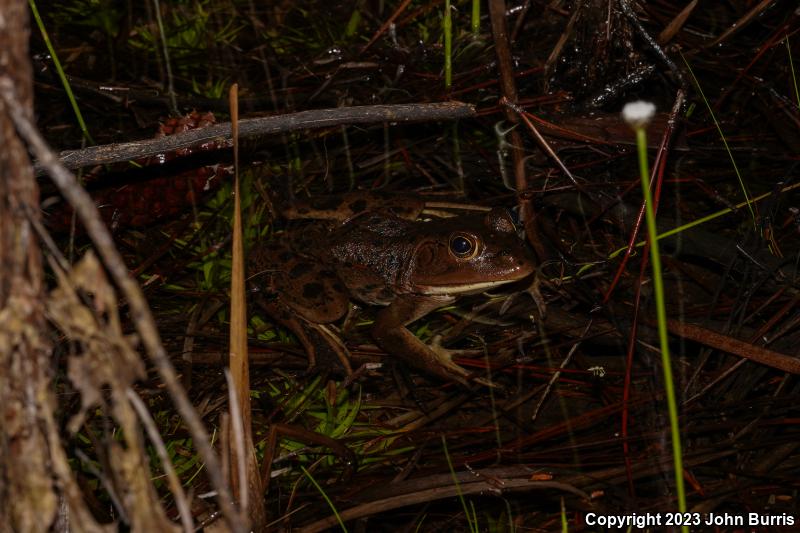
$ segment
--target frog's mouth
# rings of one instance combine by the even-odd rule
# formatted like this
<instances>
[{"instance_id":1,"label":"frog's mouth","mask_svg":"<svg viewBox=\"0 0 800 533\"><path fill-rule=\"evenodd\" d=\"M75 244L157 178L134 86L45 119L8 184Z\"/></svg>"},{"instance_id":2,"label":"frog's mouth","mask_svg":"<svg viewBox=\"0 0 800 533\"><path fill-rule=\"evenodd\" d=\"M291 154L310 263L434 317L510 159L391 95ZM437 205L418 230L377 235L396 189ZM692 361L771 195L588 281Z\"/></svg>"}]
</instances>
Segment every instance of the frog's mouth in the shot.
<instances>
[{"instance_id":1,"label":"frog's mouth","mask_svg":"<svg viewBox=\"0 0 800 533\"><path fill-rule=\"evenodd\" d=\"M518 280L512 279L504 279L506 280L488 281L459 284L451 284L436 286L437 285L418 286L423 294L430 295L465 294L476 294L501 285L511 283Z\"/></svg>"}]
</instances>

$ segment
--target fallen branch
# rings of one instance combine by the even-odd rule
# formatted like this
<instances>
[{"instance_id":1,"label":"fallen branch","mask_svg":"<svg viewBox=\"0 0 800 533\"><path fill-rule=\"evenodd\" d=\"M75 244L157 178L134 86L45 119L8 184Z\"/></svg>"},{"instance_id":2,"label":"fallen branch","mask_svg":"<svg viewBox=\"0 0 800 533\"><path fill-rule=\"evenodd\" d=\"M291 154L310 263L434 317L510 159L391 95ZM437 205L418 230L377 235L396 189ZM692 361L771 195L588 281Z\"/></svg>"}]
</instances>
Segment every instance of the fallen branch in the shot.
<instances>
[{"instance_id":1,"label":"fallen branch","mask_svg":"<svg viewBox=\"0 0 800 533\"><path fill-rule=\"evenodd\" d=\"M693 341L715 349L739 356L784 372L800 375L800 359L754 345L750 343L733 338L699 326L685 323L675 320L668 320L669 331L673 334Z\"/></svg>"},{"instance_id":2,"label":"fallen branch","mask_svg":"<svg viewBox=\"0 0 800 533\"><path fill-rule=\"evenodd\" d=\"M387 122L411 122L451 120L476 116L474 106L459 102L440 102L442 103L360 106L311 110L275 116L239 120L239 138L244 139L252 137L310 129L316 129L349 124L369 124ZM231 124L227 122L203 128L161 137L124 143L117 143L61 152L58 157L62 165L69 169L122 162L213 142L221 146L232 146L231 135ZM35 165L35 172L37 176L45 173L43 165L37 161Z\"/></svg>"}]
</instances>

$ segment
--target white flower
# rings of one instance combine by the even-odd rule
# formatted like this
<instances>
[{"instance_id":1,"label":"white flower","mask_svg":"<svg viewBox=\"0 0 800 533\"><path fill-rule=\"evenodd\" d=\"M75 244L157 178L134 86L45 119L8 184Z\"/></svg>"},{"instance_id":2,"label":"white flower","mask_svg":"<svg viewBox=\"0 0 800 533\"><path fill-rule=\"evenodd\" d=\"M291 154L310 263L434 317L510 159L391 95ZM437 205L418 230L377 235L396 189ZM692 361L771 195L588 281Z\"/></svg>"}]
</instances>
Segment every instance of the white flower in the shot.
<instances>
[{"instance_id":1,"label":"white flower","mask_svg":"<svg viewBox=\"0 0 800 533\"><path fill-rule=\"evenodd\" d=\"M653 103L639 100L641 101L630 102L625 105L622 111L622 117L625 122L633 128L636 129L646 126L654 115L656 109Z\"/></svg>"}]
</instances>

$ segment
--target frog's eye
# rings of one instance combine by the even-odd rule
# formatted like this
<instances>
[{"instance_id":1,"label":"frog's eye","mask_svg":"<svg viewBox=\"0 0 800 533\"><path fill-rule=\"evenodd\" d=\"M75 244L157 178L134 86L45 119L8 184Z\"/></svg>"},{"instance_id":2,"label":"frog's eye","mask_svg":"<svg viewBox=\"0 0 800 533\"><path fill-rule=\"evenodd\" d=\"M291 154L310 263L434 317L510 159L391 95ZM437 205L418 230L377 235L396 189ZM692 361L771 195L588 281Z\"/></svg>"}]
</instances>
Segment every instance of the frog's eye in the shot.
<instances>
[{"instance_id":1,"label":"frog's eye","mask_svg":"<svg viewBox=\"0 0 800 533\"><path fill-rule=\"evenodd\" d=\"M458 258L468 258L474 256L477 249L475 239L469 236L461 234L456 234L450 237L449 247L452 253Z\"/></svg>"}]
</instances>

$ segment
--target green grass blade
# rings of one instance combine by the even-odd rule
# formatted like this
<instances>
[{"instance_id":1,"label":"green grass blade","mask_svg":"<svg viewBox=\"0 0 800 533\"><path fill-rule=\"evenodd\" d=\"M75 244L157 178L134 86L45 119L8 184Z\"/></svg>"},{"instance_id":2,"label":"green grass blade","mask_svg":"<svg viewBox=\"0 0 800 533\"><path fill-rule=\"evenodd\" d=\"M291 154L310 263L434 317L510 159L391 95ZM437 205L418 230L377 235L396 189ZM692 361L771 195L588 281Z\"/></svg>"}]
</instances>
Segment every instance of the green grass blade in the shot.
<instances>
[{"instance_id":1,"label":"green grass blade","mask_svg":"<svg viewBox=\"0 0 800 533\"><path fill-rule=\"evenodd\" d=\"M762 194L749 200L738 203L731 208L726 208L697 219L662 233L657 236L657 240L661 240L680 233L730 213L748 205L753 204L775 194L773 191ZM781 189L780 193L786 193L795 189L800 188L800 183L787 186ZM607 259L612 259L618 256L626 250L627 246L616 250L609 255ZM638 248L645 246L646 241L640 241L634 245Z\"/></svg>"},{"instance_id":2,"label":"green grass blade","mask_svg":"<svg viewBox=\"0 0 800 533\"><path fill-rule=\"evenodd\" d=\"M790 70L792 77L793 87L795 92L795 96L798 108L800 110L800 89L798 89L798 82L797 77L793 63L792 53L789 41L789 37L788 34L785 38L785 42L787 50Z\"/></svg>"},{"instance_id":3,"label":"green grass blade","mask_svg":"<svg viewBox=\"0 0 800 533\"><path fill-rule=\"evenodd\" d=\"M681 57L686 65L694 83L699 92L702 99L705 104L719 134L728 155L730 159L741 188L754 225L756 224L756 219L749 193L737 165L720 125L705 95L686 58L681 53Z\"/></svg>"},{"instance_id":4,"label":"green grass blade","mask_svg":"<svg viewBox=\"0 0 800 533\"><path fill-rule=\"evenodd\" d=\"M303 473L315 487L318 490L329 506L334 514L343 532L347 533L348 531L342 519L333 503L330 499L326 493L309 472L301 465L300 468Z\"/></svg>"},{"instance_id":5,"label":"green grass blade","mask_svg":"<svg viewBox=\"0 0 800 533\"><path fill-rule=\"evenodd\" d=\"M95 143L88 131L88 129L73 93L71 87L55 50L50 40L49 35L45 27L36 5L35 0L29 0L28 2L37 25L39 29L49 53L52 59L57 73L67 95L68 99L77 119L80 128L85 139L89 144L94 145Z\"/></svg>"},{"instance_id":6,"label":"green grass blade","mask_svg":"<svg viewBox=\"0 0 800 533\"><path fill-rule=\"evenodd\" d=\"M474 520L461 490L460 484L456 475L448 450L445 436L442 433L441 438L445 457L448 464L456 491L465 513L471 533L479 533L479 529L476 518Z\"/></svg>"},{"instance_id":7,"label":"green grass blade","mask_svg":"<svg viewBox=\"0 0 800 533\"><path fill-rule=\"evenodd\" d=\"M167 90L170 101L171 111L177 116L179 113L176 100L173 81L173 76L167 40L161 15L161 12L159 0L153 0L154 6L154 10L161 41L163 54L165 62L165 66L167 78Z\"/></svg>"}]
</instances>

